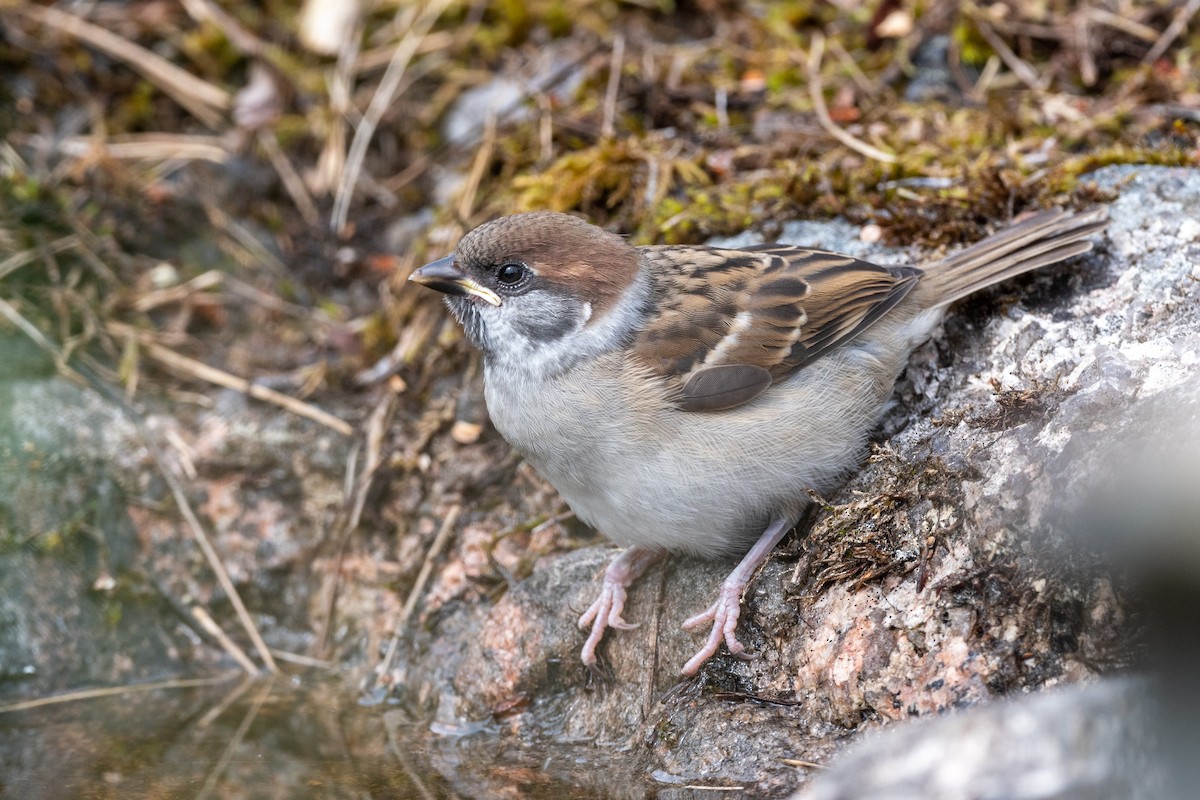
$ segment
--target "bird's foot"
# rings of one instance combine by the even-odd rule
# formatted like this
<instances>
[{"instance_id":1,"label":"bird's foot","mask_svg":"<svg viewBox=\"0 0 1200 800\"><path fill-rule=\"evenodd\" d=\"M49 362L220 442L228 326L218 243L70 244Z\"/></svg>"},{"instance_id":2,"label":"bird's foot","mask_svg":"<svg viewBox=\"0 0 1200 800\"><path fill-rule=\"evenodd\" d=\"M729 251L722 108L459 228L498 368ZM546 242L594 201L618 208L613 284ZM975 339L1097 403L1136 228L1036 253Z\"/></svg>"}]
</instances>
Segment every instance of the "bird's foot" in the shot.
<instances>
[{"instance_id":1,"label":"bird's foot","mask_svg":"<svg viewBox=\"0 0 1200 800\"><path fill-rule=\"evenodd\" d=\"M584 664L590 667L596 663L595 651L608 627L623 630L636 629L640 623L628 623L622 618L623 609L627 595L625 586L610 580L606 576L599 596L578 620L579 628L586 630L590 627L590 632L582 650L581 657Z\"/></svg>"},{"instance_id":2,"label":"bird's foot","mask_svg":"<svg viewBox=\"0 0 1200 800\"><path fill-rule=\"evenodd\" d=\"M626 589L652 565L666 555L665 551L647 549L635 546L625 550L607 566L599 596L581 616L578 621L579 628L586 630L590 627L590 632L581 652L581 659L585 666L592 668L596 665L596 650L608 628L627 630L636 629L640 623L627 623L622 616L627 596Z\"/></svg>"},{"instance_id":3,"label":"bird's foot","mask_svg":"<svg viewBox=\"0 0 1200 800\"><path fill-rule=\"evenodd\" d=\"M794 521L784 517L775 517L760 537L722 584L717 600L705 611L685 621L682 628L690 629L708 622L712 623L710 634L704 645L683 667L682 673L687 676L694 675L705 662L715 654L724 640L731 655L744 659L756 658L756 654L749 653L736 637L736 629L740 614L741 596L757 568L766 560L771 551L791 527Z\"/></svg>"},{"instance_id":4,"label":"bird's foot","mask_svg":"<svg viewBox=\"0 0 1200 800\"><path fill-rule=\"evenodd\" d=\"M711 623L710 634L704 645L682 668L682 675L693 676L704 663L718 651L723 640L732 656L744 659L757 658L756 654L747 652L746 647L736 638L736 629L740 614L741 594L746 585L744 581L734 580L731 575L722 585L717 599L707 610L688 619L683 623L682 627L689 630L701 626L706 623Z\"/></svg>"}]
</instances>

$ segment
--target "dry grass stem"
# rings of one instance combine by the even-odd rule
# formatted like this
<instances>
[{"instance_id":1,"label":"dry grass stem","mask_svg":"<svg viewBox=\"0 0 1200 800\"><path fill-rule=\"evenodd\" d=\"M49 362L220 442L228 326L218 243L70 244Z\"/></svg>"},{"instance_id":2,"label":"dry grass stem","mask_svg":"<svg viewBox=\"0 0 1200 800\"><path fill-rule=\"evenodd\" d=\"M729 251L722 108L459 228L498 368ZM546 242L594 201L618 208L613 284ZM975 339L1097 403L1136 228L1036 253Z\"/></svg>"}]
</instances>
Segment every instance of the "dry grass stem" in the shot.
<instances>
[{"instance_id":1,"label":"dry grass stem","mask_svg":"<svg viewBox=\"0 0 1200 800\"><path fill-rule=\"evenodd\" d=\"M381 119L394 100L409 63L416 54L422 40L436 21L449 6L453 0L433 0L420 11L403 38L396 47L388 66L355 133L337 191L331 221L331 229L336 232L343 230L348 218L350 203L366 158L367 150Z\"/></svg>"},{"instance_id":2,"label":"dry grass stem","mask_svg":"<svg viewBox=\"0 0 1200 800\"><path fill-rule=\"evenodd\" d=\"M1155 43L1142 59L1142 64L1149 64L1158 60L1178 37L1186 29L1192 18L1200 9L1200 0L1190 0L1187 4L1177 10L1172 21Z\"/></svg>"},{"instance_id":3,"label":"dry grass stem","mask_svg":"<svg viewBox=\"0 0 1200 800\"><path fill-rule=\"evenodd\" d=\"M467 179L464 183L459 195L458 218L463 221L470 219L474 211L477 192L486 170L491 161L496 140L497 122L497 117L493 114L486 119L483 139L477 151Z\"/></svg>"},{"instance_id":4,"label":"dry grass stem","mask_svg":"<svg viewBox=\"0 0 1200 800\"><path fill-rule=\"evenodd\" d=\"M815 33L807 61L810 94L819 123L828 134L844 145L869 158L890 164L896 162L896 156L860 140L836 125L830 115L824 100L820 69L825 47L825 37L819 33Z\"/></svg>"},{"instance_id":5,"label":"dry grass stem","mask_svg":"<svg viewBox=\"0 0 1200 800\"><path fill-rule=\"evenodd\" d=\"M140 345L148 355L163 365L188 376L220 386L242 392L252 397L278 406L290 412L318 423L345 436L353 435L353 427L343 420L308 403L180 354L153 341L150 336L122 323L110 321L107 328L113 335L123 337L132 335L137 337Z\"/></svg>"},{"instance_id":6,"label":"dry grass stem","mask_svg":"<svg viewBox=\"0 0 1200 800\"><path fill-rule=\"evenodd\" d=\"M233 100L228 92L201 79L152 52L103 28L56 8L28 4L12 8L18 13L34 21L80 40L129 65L209 127L218 128L222 124L225 112Z\"/></svg>"},{"instance_id":7,"label":"dry grass stem","mask_svg":"<svg viewBox=\"0 0 1200 800\"><path fill-rule=\"evenodd\" d=\"M147 292L137 297L133 303L133 308L140 312L146 312L161 306L182 301L199 292L207 291L220 285L225 278L225 274L216 270L210 270L181 284L162 289Z\"/></svg>"},{"instance_id":8,"label":"dry grass stem","mask_svg":"<svg viewBox=\"0 0 1200 800\"><path fill-rule=\"evenodd\" d=\"M43 707L93 699L153 691L192 688L215 685L227 682L239 674L236 670L212 677L184 679L174 679L142 684L137 684L73 691L48 697L38 698L0 706L0 714L18 712Z\"/></svg>"},{"instance_id":9,"label":"dry grass stem","mask_svg":"<svg viewBox=\"0 0 1200 800\"><path fill-rule=\"evenodd\" d=\"M191 534L200 547L223 590L234 607L241 623L255 645L264 663L272 673L277 668L261 636L249 615L220 558L191 507L185 492L167 463L165 456L142 419L125 403L120 407L135 423L154 459L164 480L168 485ZM96 380L87 378L68 366L61 350L51 342L34 326L5 301L0 298L0 312L51 356L61 372L85 381L103 393L107 390ZM138 334L134 328L109 321L110 332L119 337ZM147 342L139 342L148 347L159 347ZM235 657L243 667L247 665ZM257 671L251 663L251 669Z\"/></svg>"},{"instance_id":10,"label":"dry grass stem","mask_svg":"<svg viewBox=\"0 0 1200 800\"><path fill-rule=\"evenodd\" d=\"M977 30L982 37L1014 74L1025 86L1034 91L1042 91L1045 87L1044 79L1040 77L1032 66L1018 56L993 29L986 19L984 14L972 4L968 7L973 10L973 17Z\"/></svg>"},{"instance_id":11,"label":"dry grass stem","mask_svg":"<svg viewBox=\"0 0 1200 800\"><path fill-rule=\"evenodd\" d=\"M614 38L609 75L604 99L601 138L613 138L615 131L615 122L625 47L625 37L618 33Z\"/></svg>"},{"instance_id":12,"label":"dry grass stem","mask_svg":"<svg viewBox=\"0 0 1200 800\"><path fill-rule=\"evenodd\" d=\"M440 528L426 554L418 575L394 624L394 631L386 654L377 671L377 675L385 675L391 670L399 649L399 644L407 629L416 604L422 594L432 572L434 563L451 537L461 511L461 505L455 504L449 509Z\"/></svg>"},{"instance_id":13,"label":"dry grass stem","mask_svg":"<svg viewBox=\"0 0 1200 800\"><path fill-rule=\"evenodd\" d=\"M314 201L303 180L280 146L274 133L267 130L260 130L257 135L257 141L280 178L285 189L306 223L314 226L320 224L320 215Z\"/></svg>"},{"instance_id":14,"label":"dry grass stem","mask_svg":"<svg viewBox=\"0 0 1200 800\"><path fill-rule=\"evenodd\" d=\"M30 137L30 144L36 147L53 147L57 153L78 158L93 158L97 156L120 160L153 161L205 161L222 164L229 160L230 152L224 137L158 133L144 134L130 134L101 139L91 136L75 136L52 142L44 137Z\"/></svg>"},{"instance_id":15,"label":"dry grass stem","mask_svg":"<svg viewBox=\"0 0 1200 800\"><path fill-rule=\"evenodd\" d=\"M220 645L242 668L245 672L252 676L259 674L259 669L240 646L230 638L203 607L198 605L193 605L189 610L197 623L202 629L217 640Z\"/></svg>"},{"instance_id":16,"label":"dry grass stem","mask_svg":"<svg viewBox=\"0 0 1200 800\"><path fill-rule=\"evenodd\" d=\"M835 37L827 40L829 50L848 73L860 91L867 97L876 97L881 90L881 85L867 76L858 65L854 58Z\"/></svg>"},{"instance_id":17,"label":"dry grass stem","mask_svg":"<svg viewBox=\"0 0 1200 800\"><path fill-rule=\"evenodd\" d=\"M208 198L204 198L204 209L212 226L218 231L228 237L228 241L221 241L223 248L241 264L247 268L266 267L273 275L285 280L290 277L290 269L250 231L236 219L232 217Z\"/></svg>"},{"instance_id":18,"label":"dry grass stem","mask_svg":"<svg viewBox=\"0 0 1200 800\"><path fill-rule=\"evenodd\" d=\"M386 392L376 404L367 422L362 444L365 449L364 462L361 474L358 473L360 443L356 441L347 458L343 484L344 508L349 510L340 515L332 534L335 550L334 565L325 589L324 611L316 628L319 632L317 638L320 647L324 649L337 606L343 562L346 546L350 536L358 527L378 469L384 462L384 442L397 406L396 397L392 392Z\"/></svg>"},{"instance_id":19,"label":"dry grass stem","mask_svg":"<svg viewBox=\"0 0 1200 800\"><path fill-rule=\"evenodd\" d=\"M165 456L150 437L143 422L139 419L138 423L158 465L160 473L170 489L171 493L193 539L197 544L234 609L243 628L253 643L264 664L270 672L278 672L277 667L256 626L250 616L225 567L193 509L182 486L167 463ZM251 663L251 672L258 671ZM198 620L202 617L194 614Z\"/></svg>"},{"instance_id":20,"label":"dry grass stem","mask_svg":"<svg viewBox=\"0 0 1200 800\"><path fill-rule=\"evenodd\" d=\"M40 248L33 248L20 251L13 254L0 262L0 281L17 270L44 257L47 253L53 255L61 253L78 246L78 238L74 235L67 235L44 245Z\"/></svg>"},{"instance_id":21,"label":"dry grass stem","mask_svg":"<svg viewBox=\"0 0 1200 800\"><path fill-rule=\"evenodd\" d=\"M353 71L358 78L384 68L389 64L394 56L395 49L394 44L382 47L377 47L361 53L355 62ZM437 31L428 33L418 45L415 51L415 55L421 55L446 50L454 44L459 34L451 31Z\"/></svg>"},{"instance_id":22,"label":"dry grass stem","mask_svg":"<svg viewBox=\"0 0 1200 800\"><path fill-rule=\"evenodd\" d=\"M1088 6L1086 12L1089 21L1122 31L1149 44L1155 43L1161 36L1160 32L1149 26L1129 18L1104 9Z\"/></svg>"},{"instance_id":23,"label":"dry grass stem","mask_svg":"<svg viewBox=\"0 0 1200 800\"><path fill-rule=\"evenodd\" d=\"M384 461L384 440L389 429L396 407L395 395L387 391L377 404L368 420L365 439L365 461L361 475L357 478L351 511L347 523L347 531L353 531L359 524L371 486L377 471Z\"/></svg>"},{"instance_id":24,"label":"dry grass stem","mask_svg":"<svg viewBox=\"0 0 1200 800\"><path fill-rule=\"evenodd\" d=\"M228 14L211 0L180 0L181 4L192 19L200 23L209 23L216 27L239 52L249 56L261 56L268 51L267 45Z\"/></svg>"},{"instance_id":25,"label":"dry grass stem","mask_svg":"<svg viewBox=\"0 0 1200 800\"><path fill-rule=\"evenodd\" d=\"M982 102L996 77L999 73L1002 62L998 56L992 54L989 58L979 76L972 90L971 95L977 102Z\"/></svg>"},{"instance_id":26,"label":"dry grass stem","mask_svg":"<svg viewBox=\"0 0 1200 800\"><path fill-rule=\"evenodd\" d=\"M60 349L56 346L32 323L17 311L17 309L0 297L0 315L21 331L44 351L52 357L58 370L63 374L74 375L73 371L68 367Z\"/></svg>"},{"instance_id":27,"label":"dry grass stem","mask_svg":"<svg viewBox=\"0 0 1200 800\"><path fill-rule=\"evenodd\" d=\"M335 669L338 665L331 661L326 660L272 648L271 652L277 660L301 666L318 669L329 670Z\"/></svg>"}]
</instances>

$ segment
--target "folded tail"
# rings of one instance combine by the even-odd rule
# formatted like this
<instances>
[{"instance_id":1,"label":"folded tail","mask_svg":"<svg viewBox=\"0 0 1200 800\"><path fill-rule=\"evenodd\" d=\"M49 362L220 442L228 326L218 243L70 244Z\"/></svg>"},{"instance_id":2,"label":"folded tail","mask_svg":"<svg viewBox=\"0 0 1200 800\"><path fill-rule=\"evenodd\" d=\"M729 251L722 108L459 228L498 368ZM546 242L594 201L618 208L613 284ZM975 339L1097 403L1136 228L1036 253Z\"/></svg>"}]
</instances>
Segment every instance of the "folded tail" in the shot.
<instances>
[{"instance_id":1,"label":"folded tail","mask_svg":"<svg viewBox=\"0 0 1200 800\"><path fill-rule=\"evenodd\" d=\"M1016 275L1058 262L1091 249L1092 243L1087 239L1107 226L1107 209L1103 207L1084 212L1046 211L1036 214L946 258L923 268L924 274L917 290L923 295L927 307L946 305L972 293Z\"/></svg>"}]
</instances>

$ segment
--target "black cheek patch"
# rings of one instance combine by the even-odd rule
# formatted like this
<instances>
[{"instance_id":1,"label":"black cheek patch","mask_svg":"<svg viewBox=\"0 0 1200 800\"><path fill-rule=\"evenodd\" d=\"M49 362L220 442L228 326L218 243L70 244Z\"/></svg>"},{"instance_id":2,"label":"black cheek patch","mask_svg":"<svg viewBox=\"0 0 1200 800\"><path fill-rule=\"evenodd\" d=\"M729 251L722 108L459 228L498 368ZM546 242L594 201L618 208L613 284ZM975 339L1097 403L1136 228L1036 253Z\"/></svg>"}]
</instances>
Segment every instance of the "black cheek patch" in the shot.
<instances>
[{"instance_id":1,"label":"black cheek patch","mask_svg":"<svg viewBox=\"0 0 1200 800\"><path fill-rule=\"evenodd\" d=\"M572 332L577 326L577 320L568 314L560 313L549 313L535 316L523 316L513 320L512 325L516 332L525 337L535 341L555 341Z\"/></svg>"}]
</instances>

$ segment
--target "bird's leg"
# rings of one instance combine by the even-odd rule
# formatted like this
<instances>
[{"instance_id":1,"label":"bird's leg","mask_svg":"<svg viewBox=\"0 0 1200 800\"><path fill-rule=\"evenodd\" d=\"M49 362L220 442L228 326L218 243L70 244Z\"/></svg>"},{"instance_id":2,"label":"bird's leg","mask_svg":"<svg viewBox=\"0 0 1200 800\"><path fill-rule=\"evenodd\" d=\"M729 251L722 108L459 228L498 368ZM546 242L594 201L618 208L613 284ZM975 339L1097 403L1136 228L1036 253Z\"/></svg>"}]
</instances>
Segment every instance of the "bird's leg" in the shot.
<instances>
[{"instance_id":1,"label":"bird's leg","mask_svg":"<svg viewBox=\"0 0 1200 800\"><path fill-rule=\"evenodd\" d=\"M592 628L582 650L581 657L585 666L592 667L596 661L595 651L608 627L624 630L636 628L637 624L627 623L622 617L623 608L626 598L626 589L650 567L668 554L664 550L631 545L619 555L606 568L600 594L587 611L580 617L578 624L581 629Z\"/></svg>"},{"instance_id":2,"label":"bird's leg","mask_svg":"<svg viewBox=\"0 0 1200 800\"><path fill-rule=\"evenodd\" d=\"M776 518L771 522L755 544L723 582L716 601L705 611L686 620L683 624L683 629L690 629L708 622L712 623L711 633L704 645L683 667L682 674L689 676L694 675L709 658L716 653L723 638L731 655L744 658L754 657L745 653L745 647L736 637L736 629L740 614L741 595L756 570L793 525L795 521L784 518Z\"/></svg>"}]
</instances>

